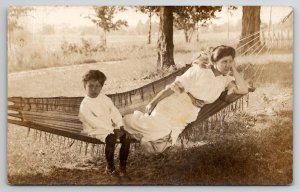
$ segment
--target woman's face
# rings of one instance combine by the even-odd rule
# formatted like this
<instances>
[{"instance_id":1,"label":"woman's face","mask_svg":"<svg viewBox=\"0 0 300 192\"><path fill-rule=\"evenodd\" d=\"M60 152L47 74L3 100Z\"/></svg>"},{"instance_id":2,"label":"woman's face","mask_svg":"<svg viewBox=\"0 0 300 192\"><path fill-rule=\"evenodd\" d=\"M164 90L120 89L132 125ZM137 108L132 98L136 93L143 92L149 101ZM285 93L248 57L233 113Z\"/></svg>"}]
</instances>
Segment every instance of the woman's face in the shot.
<instances>
[{"instance_id":1,"label":"woman's face","mask_svg":"<svg viewBox=\"0 0 300 192\"><path fill-rule=\"evenodd\" d=\"M86 88L86 93L89 97L94 98L96 98L100 93L102 89L102 86L98 80L92 80L94 79L87 81Z\"/></svg>"},{"instance_id":2,"label":"woman's face","mask_svg":"<svg viewBox=\"0 0 300 192\"><path fill-rule=\"evenodd\" d=\"M215 65L216 69L224 75L230 74L228 73L230 72L233 62L234 62L234 58L233 60L232 56L226 56L222 58L216 62L215 61Z\"/></svg>"}]
</instances>

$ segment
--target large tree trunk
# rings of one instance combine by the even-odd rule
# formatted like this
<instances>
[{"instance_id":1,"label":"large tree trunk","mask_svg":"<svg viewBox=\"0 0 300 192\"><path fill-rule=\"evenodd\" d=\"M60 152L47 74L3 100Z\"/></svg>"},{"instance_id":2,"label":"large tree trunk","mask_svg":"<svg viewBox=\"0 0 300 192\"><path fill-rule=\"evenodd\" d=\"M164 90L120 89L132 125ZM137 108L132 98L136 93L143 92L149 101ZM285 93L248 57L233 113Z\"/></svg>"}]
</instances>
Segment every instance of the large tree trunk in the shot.
<instances>
[{"instance_id":1,"label":"large tree trunk","mask_svg":"<svg viewBox=\"0 0 300 192\"><path fill-rule=\"evenodd\" d=\"M249 54L255 52L256 49L259 49L260 43L260 26L261 22L260 17L260 6L243 6L242 27L242 31L239 44L238 45L239 49L238 50L239 53ZM257 33L254 35L252 34Z\"/></svg>"},{"instance_id":2,"label":"large tree trunk","mask_svg":"<svg viewBox=\"0 0 300 192\"><path fill-rule=\"evenodd\" d=\"M174 53L173 34L173 7L169 6L164 6L160 8L160 25L159 29L158 50L158 55L157 66L161 68L167 68L173 65L175 65L173 51Z\"/></svg>"}]
</instances>

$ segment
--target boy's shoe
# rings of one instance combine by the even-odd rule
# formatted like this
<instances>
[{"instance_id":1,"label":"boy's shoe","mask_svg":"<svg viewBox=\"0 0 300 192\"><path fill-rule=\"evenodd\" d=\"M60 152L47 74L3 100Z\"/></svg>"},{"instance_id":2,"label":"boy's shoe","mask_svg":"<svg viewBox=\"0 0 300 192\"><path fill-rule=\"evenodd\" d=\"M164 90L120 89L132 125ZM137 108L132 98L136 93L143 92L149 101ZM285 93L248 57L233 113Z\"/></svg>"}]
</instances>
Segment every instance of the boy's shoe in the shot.
<instances>
[{"instance_id":1,"label":"boy's shoe","mask_svg":"<svg viewBox=\"0 0 300 192\"><path fill-rule=\"evenodd\" d=\"M124 168L120 167L119 175L121 180L125 182L127 182L131 181L131 179Z\"/></svg>"},{"instance_id":2,"label":"boy's shoe","mask_svg":"<svg viewBox=\"0 0 300 192\"><path fill-rule=\"evenodd\" d=\"M110 169L107 167L106 166L105 173L105 174L110 175L112 177L119 177L119 173L114 169Z\"/></svg>"},{"instance_id":3,"label":"boy's shoe","mask_svg":"<svg viewBox=\"0 0 300 192\"><path fill-rule=\"evenodd\" d=\"M120 168L119 175L120 177L124 177L128 175L127 174L126 169L124 169Z\"/></svg>"}]
</instances>

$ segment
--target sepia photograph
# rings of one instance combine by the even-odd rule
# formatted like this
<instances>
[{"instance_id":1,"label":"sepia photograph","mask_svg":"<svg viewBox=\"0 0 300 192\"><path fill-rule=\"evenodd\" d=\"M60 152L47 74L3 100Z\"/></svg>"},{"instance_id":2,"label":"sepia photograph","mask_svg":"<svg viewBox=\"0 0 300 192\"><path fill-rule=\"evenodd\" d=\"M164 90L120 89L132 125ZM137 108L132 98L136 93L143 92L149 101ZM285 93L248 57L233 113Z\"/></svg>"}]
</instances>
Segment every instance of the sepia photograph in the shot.
<instances>
[{"instance_id":1,"label":"sepia photograph","mask_svg":"<svg viewBox=\"0 0 300 192\"><path fill-rule=\"evenodd\" d=\"M293 95L294 9L290 6L242 6L238 5L148 6L93 5L89 6L60 5L52 6L22 6L9 6L7 14L7 182L11 185L137 185L195 185L199 186L242 185L292 185L293 179Z\"/></svg>"}]
</instances>

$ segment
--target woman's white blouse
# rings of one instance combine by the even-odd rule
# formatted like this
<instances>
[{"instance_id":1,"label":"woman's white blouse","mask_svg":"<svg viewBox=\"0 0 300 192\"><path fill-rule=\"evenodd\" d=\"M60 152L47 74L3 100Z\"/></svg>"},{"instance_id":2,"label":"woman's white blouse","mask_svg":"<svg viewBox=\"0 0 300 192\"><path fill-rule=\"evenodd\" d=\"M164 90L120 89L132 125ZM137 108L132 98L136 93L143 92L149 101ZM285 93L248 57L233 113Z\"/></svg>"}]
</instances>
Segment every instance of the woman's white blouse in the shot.
<instances>
[{"instance_id":1,"label":"woman's white blouse","mask_svg":"<svg viewBox=\"0 0 300 192\"><path fill-rule=\"evenodd\" d=\"M203 100L206 104L211 103L218 99L220 95L225 89L231 81L234 81L234 77L227 75L225 76L221 75L216 77L213 72L212 69L208 68L202 68L198 65L193 65L182 75L177 77L173 84L172 83L170 87L175 91L177 91L181 89L177 87L181 87L182 88L184 92L188 92L190 93L196 98L200 100Z\"/></svg>"}]
</instances>

